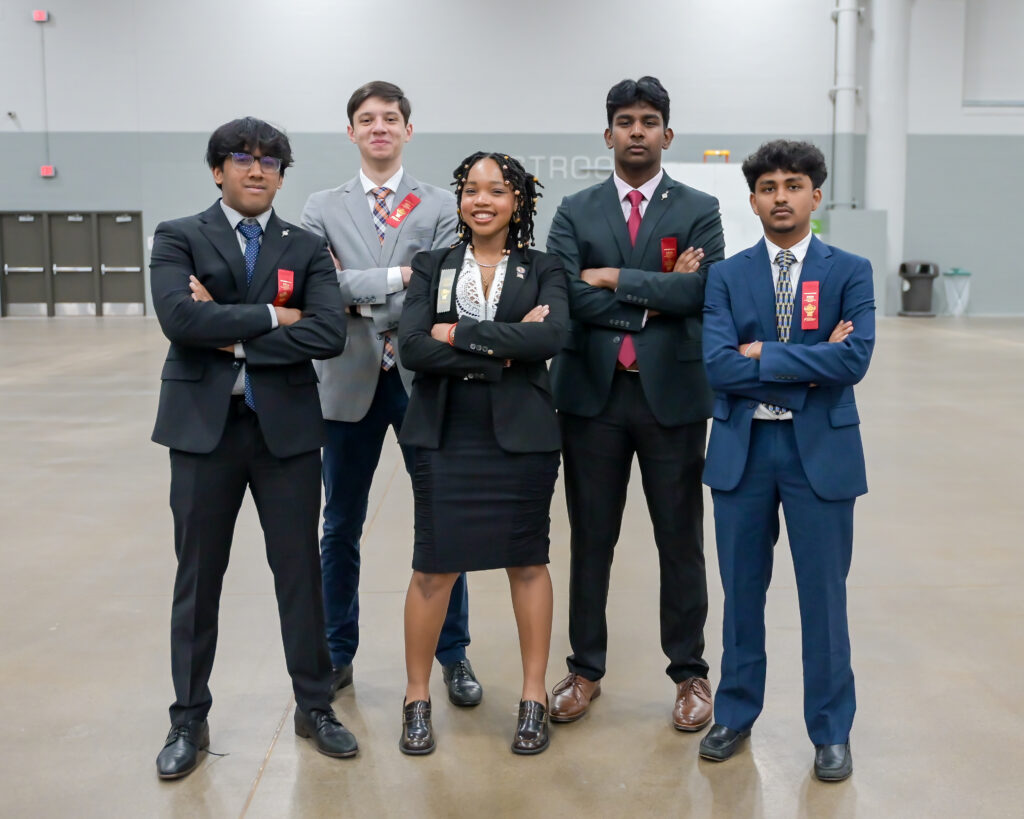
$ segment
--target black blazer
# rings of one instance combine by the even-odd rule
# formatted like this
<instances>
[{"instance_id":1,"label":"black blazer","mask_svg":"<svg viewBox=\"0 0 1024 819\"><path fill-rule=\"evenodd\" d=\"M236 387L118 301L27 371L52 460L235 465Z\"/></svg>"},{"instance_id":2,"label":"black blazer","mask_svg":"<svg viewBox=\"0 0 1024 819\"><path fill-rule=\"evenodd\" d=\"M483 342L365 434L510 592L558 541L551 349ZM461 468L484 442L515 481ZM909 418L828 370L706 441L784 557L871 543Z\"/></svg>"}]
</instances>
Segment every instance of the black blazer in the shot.
<instances>
[{"instance_id":1,"label":"black blazer","mask_svg":"<svg viewBox=\"0 0 1024 819\"><path fill-rule=\"evenodd\" d=\"M569 274L569 295L572 321L566 349L556 357L551 367L558 410L586 417L594 417L606 406L624 331L633 333L639 377L652 412L661 425L672 426L708 419L713 401L702 361L702 312L708 267L725 256L718 200L665 176L658 185L642 219L635 247L631 243L613 178L564 199L557 210L548 237L547 250L561 258ZM680 254L688 247L703 247L705 254L700 270L693 274L662 273L661 238L675 237ZM619 285L616 291L589 286L579 276L580 270L601 267L620 267ZM642 326L645 309L659 311Z\"/></svg>"},{"instance_id":2,"label":"black blazer","mask_svg":"<svg viewBox=\"0 0 1024 819\"><path fill-rule=\"evenodd\" d=\"M245 265L238 239L218 202L203 213L163 223L157 226L151 257L151 286L154 306L162 329L171 343L163 369L158 412L152 440L168 447L194 453L212 452L223 434L232 390L241 365L232 354L218 349L242 341L261 429L269 451L279 458L319 449L323 442L323 424L312 360L340 355L345 345L345 318L334 267L322 238L271 215L265 231L251 287L246 285ZM274 328L267 305L273 303L278 291L278 268L294 271L294 291L285 306L302 309L303 318L291 326ZM188 277L194 273L215 301L195 302L191 297Z\"/></svg>"},{"instance_id":3,"label":"black blazer","mask_svg":"<svg viewBox=\"0 0 1024 819\"><path fill-rule=\"evenodd\" d=\"M480 421L492 421L498 444L507 452L543 452L560 450L560 440L546 361L563 347L569 322L565 271L557 257L532 250L514 250L510 255L494 322L457 317L454 286L464 262L465 243L452 248L421 252L412 259L413 276L408 288L397 339L403 364L415 373L411 398L399 437L400 443L434 449L440 447L449 378L485 380L491 391L493 418ZM449 308L437 313L437 296L442 269L456 271ZM432 325L457 321L453 347L430 337ZM551 311L542 323L521 323L522 317L538 304L548 304ZM510 367L503 366L506 359L513 360Z\"/></svg>"}]
</instances>

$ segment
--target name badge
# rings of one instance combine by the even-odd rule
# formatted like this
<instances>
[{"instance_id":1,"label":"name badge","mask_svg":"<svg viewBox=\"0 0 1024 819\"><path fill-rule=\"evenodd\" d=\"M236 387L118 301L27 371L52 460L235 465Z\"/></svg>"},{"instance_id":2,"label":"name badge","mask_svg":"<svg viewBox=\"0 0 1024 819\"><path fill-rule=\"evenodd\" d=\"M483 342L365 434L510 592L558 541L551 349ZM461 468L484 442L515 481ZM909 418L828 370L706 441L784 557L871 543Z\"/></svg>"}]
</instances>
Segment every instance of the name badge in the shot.
<instances>
[{"instance_id":1,"label":"name badge","mask_svg":"<svg viewBox=\"0 0 1024 819\"><path fill-rule=\"evenodd\" d=\"M453 286L457 270L454 268L441 270L437 298L436 309L436 313L441 314L449 312L451 308Z\"/></svg>"},{"instance_id":2,"label":"name badge","mask_svg":"<svg viewBox=\"0 0 1024 819\"><path fill-rule=\"evenodd\" d=\"M277 295L274 301L274 306L284 306L290 298L294 290L294 273L292 270L278 269L277 273L278 283L278 288Z\"/></svg>"},{"instance_id":3,"label":"name badge","mask_svg":"<svg viewBox=\"0 0 1024 819\"><path fill-rule=\"evenodd\" d=\"M405 218L421 201L416 195L409 193L396 208L394 208L386 222L389 226L397 228Z\"/></svg>"},{"instance_id":4,"label":"name badge","mask_svg":"<svg viewBox=\"0 0 1024 819\"><path fill-rule=\"evenodd\" d=\"M662 272L672 272L678 259L677 239L673 237L661 238Z\"/></svg>"},{"instance_id":5,"label":"name badge","mask_svg":"<svg viewBox=\"0 0 1024 819\"><path fill-rule=\"evenodd\" d=\"M819 281L801 281L802 296L801 311L801 327L805 330L814 330L819 328Z\"/></svg>"}]
</instances>

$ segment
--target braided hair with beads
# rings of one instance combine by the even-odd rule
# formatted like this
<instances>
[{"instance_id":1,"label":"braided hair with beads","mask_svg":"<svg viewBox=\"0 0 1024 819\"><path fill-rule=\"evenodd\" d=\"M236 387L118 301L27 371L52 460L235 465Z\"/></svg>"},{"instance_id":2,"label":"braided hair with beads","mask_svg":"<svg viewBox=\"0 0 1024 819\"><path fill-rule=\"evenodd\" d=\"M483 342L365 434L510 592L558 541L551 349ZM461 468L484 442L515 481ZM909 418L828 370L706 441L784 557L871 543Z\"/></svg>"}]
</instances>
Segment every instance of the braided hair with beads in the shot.
<instances>
[{"instance_id":1,"label":"braided hair with beads","mask_svg":"<svg viewBox=\"0 0 1024 819\"><path fill-rule=\"evenodd\" d=\"M535 246L534 233L534 216L537 211L537 201L541 195L538 189L543 187L537 178L526 171L521 162L507 154L479 151L463 160L453 172L456 199L459 207L458 218L458 243L462 241L469 229L462 217L461 208L462 194L470 169L478 162L484 159L492 159L500 168L503 178L515 195L516 203L510 224L506 245L507 249Z\"/></svg>"}]
</instances>

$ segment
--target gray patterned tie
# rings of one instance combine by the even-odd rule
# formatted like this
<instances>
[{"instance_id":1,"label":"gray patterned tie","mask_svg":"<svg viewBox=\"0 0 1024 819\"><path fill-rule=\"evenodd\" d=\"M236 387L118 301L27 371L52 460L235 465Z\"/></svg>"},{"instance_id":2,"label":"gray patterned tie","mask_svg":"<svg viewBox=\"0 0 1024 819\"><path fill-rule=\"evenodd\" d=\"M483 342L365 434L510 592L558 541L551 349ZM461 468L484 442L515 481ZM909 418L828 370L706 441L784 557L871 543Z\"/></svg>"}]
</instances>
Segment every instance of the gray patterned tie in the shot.
<instances>
[{"instance_id":1,"label":"gray patterned tie","mask_svg":"<svg viewBox=\"0 0 1024 819\"><path fill-rule=\"evenodd\" d=\"M795 255L789 250L780 250L775 259L776 264L779 268L778 282L776 288L776 315L778 340L783 343L789 343L793 311L793 289L790 274L791 267L796 261ZM765 404L767 408L776 415L784 414L789 409L773 404Z\"/></svg>"},{"instance_id":2,"label":"gray patterned tie","mask_svg":"<svg viewBox=\"0 0 1024 819\"><path fill-rule=\"evenodd\" d=\"M259 223L255 222L250 223L240 222L237 228L246 240L246 245L244 255L247 285L251 285L260 248L260 237L263 231ZM248 367L246 368L244 382L244 400L246 405L255 412L255 404Z\"/></svg>"}]
</instances>

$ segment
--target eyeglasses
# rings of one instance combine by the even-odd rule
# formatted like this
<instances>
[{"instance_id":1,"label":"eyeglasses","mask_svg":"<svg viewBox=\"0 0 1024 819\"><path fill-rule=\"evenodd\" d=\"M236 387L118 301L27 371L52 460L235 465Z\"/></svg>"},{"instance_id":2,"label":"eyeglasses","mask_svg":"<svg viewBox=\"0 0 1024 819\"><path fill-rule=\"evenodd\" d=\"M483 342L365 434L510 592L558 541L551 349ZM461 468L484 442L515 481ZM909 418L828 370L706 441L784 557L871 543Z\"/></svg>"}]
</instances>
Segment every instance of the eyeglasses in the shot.
<instances>
[{"instance_id":1,"label":"eyeglasses","mask_svg":"<svg viewBox=\"0 0 1024 819\"><path fill-rule=\"evenodd\" d=\"M275 174L280 172L282 165L282 161L280 158L268 156L256 157L249 153L245 152L232 152L228 154L233 163L242 169L247 169L251 167L254 161L258 159L262 172L269 174Z\"/></svg>"}]
</instances>

